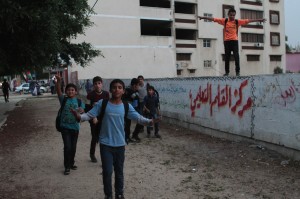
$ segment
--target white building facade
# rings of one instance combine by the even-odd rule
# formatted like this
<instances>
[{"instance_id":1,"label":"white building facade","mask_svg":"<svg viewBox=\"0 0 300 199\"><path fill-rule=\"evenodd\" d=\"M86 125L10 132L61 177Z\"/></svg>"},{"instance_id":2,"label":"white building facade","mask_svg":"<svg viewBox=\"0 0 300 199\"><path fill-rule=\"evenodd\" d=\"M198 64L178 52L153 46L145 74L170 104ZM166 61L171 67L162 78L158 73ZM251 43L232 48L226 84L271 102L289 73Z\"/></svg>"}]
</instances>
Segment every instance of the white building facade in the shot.
<instances>
[{"instance_id":1,"label":"white building facade","mask_svg":"<svg viewBox=\"0 0 300 199\"><path fill-rule=\"evenodd\" d=\"M103 78L131 78L141 74L147 78L210 76L220 76L224 74L224 64L223 29L221 25L211 22L199 21L197 16L207 16L219 18L226 17L228 8L233 7L237 10L236 18L266 18L267 22L263 24L253 23L239 28L239 44L241 75L273 74L274 68L279 67L285 71L285 38L284 15L284 0L278 0L174 0L88 0L91 7L95 4L94 9L95 13L90 16L95 25L87 30L85 35L77 38L80 42L85 41L90 43L102 52L104 57L98 57L86 68L74 65L70 68L70 72L78 71L78 79L87 79L97 75ZM230 61L230 72L233 76L235 66L234 61Z\"/></svg>"}]
</instances>

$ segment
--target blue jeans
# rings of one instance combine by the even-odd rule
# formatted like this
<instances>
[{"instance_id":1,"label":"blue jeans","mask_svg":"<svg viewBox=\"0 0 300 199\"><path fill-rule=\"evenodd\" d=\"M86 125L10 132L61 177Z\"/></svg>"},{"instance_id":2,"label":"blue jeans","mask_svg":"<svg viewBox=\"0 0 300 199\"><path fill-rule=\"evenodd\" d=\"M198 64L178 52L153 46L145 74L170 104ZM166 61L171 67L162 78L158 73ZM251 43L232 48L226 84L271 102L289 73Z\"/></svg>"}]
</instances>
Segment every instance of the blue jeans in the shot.
<instances>
[{"instance_id":1,"label":"blue jeans","mask_svg":"<svg viewBox=\"0 0 300 199\"><path fill-rule=\"evenodd\" d=\"M62 131L61 132L64 144L64 164L65 168L69 168L74 165L75 161L74 159L75 159L76 150L78 137L79 131L74 130L70 129L62 129Z\"/></svg>"},{"instance_id":2,"label":"blue jeans","mask_svg":"<svg viewBox=\"0 0 300 199\"><path fill-rule=\"evenodd\" d=\"M124 176L123 172L125 157L125 146L117 147L111 147L106 145L100 144L100 153L101 157L103 174L103 178L104 192L106 196L112 196L112 176L113 170L114 168L115 176L115 194L118 195L123 195L124 181Z\"/></svg>"}]
</instances>

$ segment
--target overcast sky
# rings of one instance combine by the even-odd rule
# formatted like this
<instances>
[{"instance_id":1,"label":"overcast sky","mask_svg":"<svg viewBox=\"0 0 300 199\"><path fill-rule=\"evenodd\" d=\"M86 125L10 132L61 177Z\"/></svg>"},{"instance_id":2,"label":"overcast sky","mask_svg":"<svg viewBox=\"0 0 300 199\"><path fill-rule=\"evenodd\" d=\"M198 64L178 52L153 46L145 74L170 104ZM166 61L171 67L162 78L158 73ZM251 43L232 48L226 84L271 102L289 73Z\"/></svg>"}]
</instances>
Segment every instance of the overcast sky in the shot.
<instances>
[{"instance_id":1,"label":"overcast sky","mask_svg":"<svg viewBox=\"0 0 300 199\"><path fill-rule=\"evenodd\" d=\"M288 44L293 46L300 45L300 4L300 0L284 0L285 2L285 24L286 36L288 36Z\"/></svg>"}]
</instances>

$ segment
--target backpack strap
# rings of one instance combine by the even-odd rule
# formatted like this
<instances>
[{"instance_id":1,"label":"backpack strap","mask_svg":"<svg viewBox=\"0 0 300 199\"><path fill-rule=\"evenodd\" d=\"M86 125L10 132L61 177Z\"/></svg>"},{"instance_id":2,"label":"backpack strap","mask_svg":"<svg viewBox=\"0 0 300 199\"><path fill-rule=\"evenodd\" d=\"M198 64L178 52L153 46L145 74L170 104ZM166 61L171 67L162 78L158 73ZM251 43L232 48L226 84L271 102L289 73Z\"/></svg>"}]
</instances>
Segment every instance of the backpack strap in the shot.
<instances>
[{"instance_id":1,"label":"backpack strap","mask_svg":"<svg viewBox=\"0 0 300 199\"><path fill-rule=\"evenodd\" d=\"M123 101L124 108L125 112L124 118L127 118L129 107L129 105L127 101Z\"/></svg>"},{"instance_id":2,"label":"backpack strap","mask_svg":"<svg viewBox=\"0 0 300 199\"><path fill-rule=\"evenodd\" d=\"M100 125L101 126L105 111L108 101L107 99L103 99L100 113L97 118L98 120L98 122Z\"/></svg>"},{"instance_id":3,"label":"backpack strap","mask_svg":"<svg viewBox=\"0 0 300 199\"><path fill-rule=\"evenodd\" d=\"M64 97L60 108L59 111L61 115L61 113L65 105L68 98L69 97Z\"/></svg>"},{"instance_id":4,"label":"backpack strap","mask_svg":"<svg viewBox=\"0 0 300 199\"><path fill-rule=\"evenodd\" d=\"M77 98L78 107L81 107L82 101L81 100Z\"/></svg>"}]
</instances>

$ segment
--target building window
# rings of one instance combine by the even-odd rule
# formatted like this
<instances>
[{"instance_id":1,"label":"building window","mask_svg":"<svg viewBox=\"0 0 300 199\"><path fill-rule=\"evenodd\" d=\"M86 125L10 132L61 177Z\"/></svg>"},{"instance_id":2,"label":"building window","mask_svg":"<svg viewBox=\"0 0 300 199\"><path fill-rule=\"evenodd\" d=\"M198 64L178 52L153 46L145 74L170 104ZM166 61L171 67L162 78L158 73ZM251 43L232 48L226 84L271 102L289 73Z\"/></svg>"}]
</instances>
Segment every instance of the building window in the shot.
<instances>
[{"instance_id":1,"label":"building window","mask_svg":"<svg viewBox=\"0 0 300 199\"><path fill-rule=\"evenodd\" d=\"M170 1L166 0L165 1L157 0L150 0L152 1L144 0L140 0L140 6L151 7L167 8L171 8L171 4Z\"/></svg>"},{"instance_id":2,"label":"building window","mask_svg":"<svg viewBox=\"0 0 300 199\"><path fill-rule=\"evenodd\" d=\"M182 70L177 70L177 74L179 77L182 73Z\"/></svg>"},{"instance_id":3,"label":"building window","mask_svg":"<svg viewBox=\"0 0 300 199\"><path fill-rule=\"evenodd\" d=\"M212 67L212 61L210 60L204 60L204 68L208 68Z\"/></svg>"},{"instance_id":4,"label":"building window","mask_svg":"<svg viewBox=\"0 0 300 199\"><path fill-rule=\"evenodd\" d=\"M140 20L141 30L141 35L154 36L172 36L171 27L173 22L161 20L154 20L142 19Z\"/></svg>"},{"instance_id":5,"label":"building window","mask_svg":"<svg viewBox=\"0 0 300 199\"><path fill-rule=\"evenodd\" d=\"M194 74L196 70L197 69L188 69L188 70L190 74Z\"/></svg>"},{"instance_id":6,"label":"building window","mask_svg":"<svg viewBox=\"0 0 300 199\"><path fill-rule=\"evenodd\" d=\"M204 17L208 17L212 18L214 16L212 14L208 13L204 13ZM205 19L204 18L204 22L212 22L212 21Z\"/></svg>"},{"instance_id":7,"label":"building window","mask_svg":"<svg viewBox=\"0 0 300 199\"><path fill-rule=\"evenodd\" d=\"M262 34L245 33L244 33L241 34L242 38L242 42L246 42L259 43L264 43L264 35Z\"/></svg>"},{"instance_id":8,"label":"building window","mask_svg":"<svg viewBox=\"0 0 300 199\"><path fill-rule=\"evenodd\" d=\"M280 33L271 32L270 35L270 40L271 46L280 46Z\"/></svg>"},{"instance_id":9,"label":"building window","mask_svg":"<svg viewBox=\"0 0 300 199\"><path fill-rule=\"evenodd\" d=\"M281 55L270 55L270 61L281 61Z\"/></svg>"},{"instance_id":10,"label":"building window","mask_svg":"<svg viewBox=\"0 0 300 199\"><path fill-rule=\"evenodd\" d=\"M196 5L194 3L184 2L179 2L175 1L175 6L174 4L175 9L175 13L190 14L195 14L196 12ZM147 0L150 2L153 0ZM164 1L160 0L158 1L162 2Z\"/></svg>"},{"instance_id":11,"label":"building window","mask_svg":"<svg viewBox=\"0 0 300 199\"><path fill-rule=\"evenodd\" d=\"M247 55L247 61L260 61L260 55Z\"/></svg>"},{"instance_id":12,"label":"building window","mask_svg":"<svg viewBox=\"0 0 300 199\"><path fill-rule=\"evenodd\" d=\"M197 36L197 32L196 30L186 29L176 29L176 39L181 40L196 40Z\"/></svg>"},{"instance_id":13,"label":"building window","mask_svg":"<svg viewBox=\"0 0 300 199\"><path fill-rule=\"evenodd\" d=\"M270 11L270 24L280 24L279 11Z\"/></svg>"},{"instance_id":14,"label":"building window","mask_svg":"<svg viewBox=\"0 0 300 199\"><path fill-rule=\"evenodd\" d=\"M191 53L177 53L176 56L176 60L179 61L190 61L191 59Z\"/></svg>"},{"instance_id":15,"label":"building window","mask_svg":"<svg viewBox=\"0 0 300 199\"><path fill-rule=\"evenodd\" d=\"M234 8L234 6L232 5L225 5L221 6L223 7L223 18L227 18L228 16L228 12L230 8Z\"/></svg>"},{"instance_id":16,"label":"building window","mask_svg":"<svg viewBox=\"0 0 300 199\"><path fill-rule=\"evenodd\" d=\"M249 10L245 9L241 9L241 18L244 19L259 19L263 18L263 11Z\"/></svg>"},{"instance_id":17,"label":"building window","mask_svg":"<svg viewBox=\"0 0 300 199\"><path fill-rule=\"evenodd\" d=\"M208 47L206 48L211 47L211 40L209 39L203 39L203 47Z\"/></svg>"},{"instance_id":18,"label":"building window","mask_svg":"<svg viewBox=\"0 0 300 199\"><path fill-rule=\"evenodd\" d=\"M245 4L252 5L261 6L262 4L262 0L250 0L252 1L246 0L240 0L241 4Z\"/></svg>"}]
</instances>

